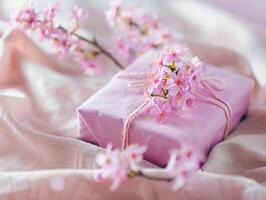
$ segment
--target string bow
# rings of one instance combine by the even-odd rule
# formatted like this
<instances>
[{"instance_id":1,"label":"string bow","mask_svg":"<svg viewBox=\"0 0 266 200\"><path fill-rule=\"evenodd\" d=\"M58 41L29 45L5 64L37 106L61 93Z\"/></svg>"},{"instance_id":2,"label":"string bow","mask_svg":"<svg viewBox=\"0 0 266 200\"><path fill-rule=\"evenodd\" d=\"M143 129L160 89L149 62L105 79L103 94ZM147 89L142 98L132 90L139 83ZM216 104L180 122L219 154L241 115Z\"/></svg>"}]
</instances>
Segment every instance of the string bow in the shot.
<instances>
[{"instance_id":1,"label":"string bow","mask_svg":"<svg viewBox=\"0 0 266 200\"><path fill-rule=\"evenodd\" d=\"M226 121L226 126L224 132L224 137L225 139L228 135L231 127L231 120L232 116L230 108L227 103L223 100L217 95L215 90L222 90L224 89L224 85L222 81L218 79L211 77L204 77L206 78L201 78L200 81L202 85L209 94L208 96L195 91L196 92L193 92L198 98L206 102L214 105L220 108L221 108L225 115ZM149 100L145 100L140 106L131 113L125 121L124 124L123 130L122 149L124 149L129 146L130 143L129 138L129 129L131 124L136 117L143 112L149 108ZM143 72L139 73L132 73L122 72L116 77L119 78L131 80L135 80L133 81L128 83L128 87L142 89L146 88L148 86L147 73Z\"/></svg>"}]
</instances>

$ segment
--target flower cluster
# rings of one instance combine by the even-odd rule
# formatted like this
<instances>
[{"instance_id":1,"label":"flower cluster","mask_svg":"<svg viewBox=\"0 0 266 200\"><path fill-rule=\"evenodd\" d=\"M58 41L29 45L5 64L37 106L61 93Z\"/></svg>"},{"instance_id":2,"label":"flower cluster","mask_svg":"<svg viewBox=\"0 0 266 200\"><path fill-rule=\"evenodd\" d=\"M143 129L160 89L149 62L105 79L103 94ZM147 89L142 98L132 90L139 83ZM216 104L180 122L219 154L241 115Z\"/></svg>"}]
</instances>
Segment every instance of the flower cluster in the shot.
<instances>
[{"instance_id":1,"label":"flower cluster","mask_svg":"<svg viewBox=\"0 0 266 200\"><path fill-rule=\"evenodd\" d=\"M99 68L97 64L96 58L99 53L95 50L88 50L88 44L80 39L75 32L80 28L80 23L88 17L88 12L76 6L74 6L71 12L69 22L70 22L68 30L58 25L56 18L60 10L60 6L58 3L45 7L42 9L38 9L37 6L30 2L28 2L25 6L12 16L11 22L13 26L17 27L26 32L37 32L41 39L45 39L51 41L56 48L61 58L68 54L72 56L76 62L78 62L83 69L90 74L99 74Z\"/></svg>"},{"instance_id":2,"label":"flower cluster","mask_svg":"<svg viewBox=\"0 0 266 200\"><path fill-rule=\"evenodd\" d=\"M110 4L110 9L106 13L106 19L110 27L116 28L118 34L116 34L115 43L119 54L130 62L136 56L141 54L149 49L161 47L165 42L171 38L170 31L161 24L156 16L151 14L141 12L139 14L137 7L130 4L124 4L119 0L112 0Z\"/></svg>"},{"instance_id":3,"label":"flower cluster","mask_svg":"<svg viewBox=\"0 0 266 200\"><path fill-rule=\"evenodd\" d=\"M105 153L97 155L96 161L100 168L95 174L95 181L102 181L110 178L113 182L110 189L114 190L118 187L121 182L129 177L133 177L138 176L150 179L155 180L169 181L169 176L173 183L173 190L177 190L185 184L185 181L199 169L199 159L195 153L191 148L186 145L181 145L181 147L173 151L167 164L166 168L162 169L158 169L160 174L165 174L165 177L158 178L154 173L154 176L145 174L145 170L138 165L142 159L145 152L147 148L146 146L131 145L122 151L116 150L112 150L112 146L108 145ZM160 172L163 171L164 173Z\"/></svg>"},{"instance_id":4,"label":"flower cluster","mask_svg":"<svg viewBox=\"0 0 266 200\"><path fill-rule=\"evenodd\" d=\"M170 176L175 177L173 180L173 189L176 190L183 186L188 179L199 169L199 159L196 154L192 150L190 147L183 145L178 149L175 149L172 153L169 160L167 165L166 170L170 175Z\"/></svg>"},{"instance_id":5,"label":"flower cluster","mask_svg":"<svg viewBox=\"0 0 266 200\"><path fill-rule=\"evenodd\" d=\"M142 159L143 155L146 150L146 146L132 145L128 147L128 148L123 151L116 150L112 150L112 146L108 145L105 153L103 154L99 154L96 161L97 163L101 168L95 175L95 180L98 181L109 179L113 180L113 185L112 183L111 189L114 190L119 186L120 182L126 179L132 173L134 174L135 171L137 171L137 165Z\"/></svg>"},{"instance_id":6,"label":"flower cluster","mask_svg":"<svg viewBox=\"0 0 266 200\"><path fill-rule=\"evenodd\" d=\"M161 121L167 116L172 115L180 108L184 109L188 109L192 108L195 102L196 97L195 93L200 85L200 79L201 75L202 63L198 57L192 57L188 56L187 49L175 46L175 47L166 48L166 49L163 53L159 55L155 62L151 63L150 74L150 80L148 88L145 92L146 98L150 101L151 109L151 113L156 116L157 121Z\"/></svg>"}]
</instances>

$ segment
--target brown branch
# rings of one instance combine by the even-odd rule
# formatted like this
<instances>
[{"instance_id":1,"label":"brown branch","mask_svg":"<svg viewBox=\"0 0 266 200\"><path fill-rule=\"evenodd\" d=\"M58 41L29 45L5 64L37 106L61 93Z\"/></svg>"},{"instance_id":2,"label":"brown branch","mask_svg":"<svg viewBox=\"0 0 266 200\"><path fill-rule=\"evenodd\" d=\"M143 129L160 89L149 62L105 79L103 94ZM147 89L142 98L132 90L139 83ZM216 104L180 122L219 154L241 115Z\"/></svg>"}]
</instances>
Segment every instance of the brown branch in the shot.
<instances>
[{"instance_id":1,"label":"brown branch","mask_svg":"<svg viewBox=\"0 0 266 200\"><path fill-rule=\"evenodd\" d=\"M98 42L94 36L92 40L90 40L88 39L74 32L72 34L81 40L93 46L99 50L100 52L101 53L108 57L109 59L121 69L124 69L123 65L109 52L101 46ZM62 30L67 32L67 31L64 27L60 26L59 25L60 30L61 28Z\"/></svg>"}]
</instances>

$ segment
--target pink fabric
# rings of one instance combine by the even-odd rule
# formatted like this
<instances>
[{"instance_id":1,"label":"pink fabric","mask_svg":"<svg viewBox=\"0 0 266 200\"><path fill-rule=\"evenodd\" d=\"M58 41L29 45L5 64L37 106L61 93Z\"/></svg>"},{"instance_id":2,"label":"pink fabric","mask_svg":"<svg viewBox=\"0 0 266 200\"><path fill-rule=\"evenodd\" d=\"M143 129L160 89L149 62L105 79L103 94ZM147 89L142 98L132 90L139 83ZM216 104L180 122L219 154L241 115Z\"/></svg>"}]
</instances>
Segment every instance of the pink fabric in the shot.
<instances>
[{"instance_id":1,"label":"pink fabric","mask_svg":"<svg viewBox=\"0 0 266 200\"><path fill-rule=\"evenodd\" d=\"M144 156L146 160L164 167L168 161L171 150L177 147L184 142L185 143L192 146L199 155L204 155L204 159L213 146L223 139L227 121L223 110L217 106L204 101L198 100L197 104L193 109L185 111L181 110L172 118L166 119L164 123L158 123L148 112L144 112L134 119L129 129L129 133L130 143L135 143L144 145L148 145L148 149ZM91 97L82 105L78 108L78 112L81 126L80 133L81 138L89 142L100 145L102 147L106 147L109 142L117 148L122 147L122 139L123 125L130 114L144 102L143 89L132 88L127 85L135 80L119 78L116 75L106 86ZM207 65L203 69L203 77L212 77L223 81L224 85L224 89L215 93L228 104L232 113L232 124L231 129L234 128L247 109L253 87L253 80L224 70L220 70ZM125 71L129 73L144 72L148 69L149 65L157 56L157 52L151 52L140 58ZM208 97L212 97L204 89L198 92ZM241 85L241 90L238 86Z\"/></svg>"},{"instance_id":2,"label":"pink fabric","mask_svg":"<svg viewBox=\"0 0 266 200\"><path fill-rule=\"evenodd\" d=\"M1 115L0 128L1 136L0 195L2 199L127 199L202 199L215 198L220 194L222 198L240 199L245 191L254 191L245 194L245 200L255 196L263 197L266 191L262 185L250 179L238 176L244 173L235 166L248 166L252 169L261 166L261 157L250 149L250 145L256 146L256 151L262 151L265 144L264 136L259 134L265 131L263 110L257 110L255 102L253 112L246 121L242 122L240 126L230 138L216 147L205 165L206 172L199 171L187 184L183 189L177 192L171 192L170 183L152 181L140 178L126 181L114 192L110 191L110 182L97 183L92 180L92 176L95 166L94 156L101 150L95 146L78 140L73 139L76 127L74 111L76 106L95 90L89 88L85 89L79 85L82 77L73 80L56 72L64 69L54 64L48 64L46 60L53 61L52 57L43 53L29 40L17 31L2 40L2 47L4 51L1 62L1 69L6 70L6 76L1 76ZM194 44L189 46L202 58L207 58L212 53L213 63L227 62L233 64L235 70L248 76L252 76L244 60L238 55L226 50L202 45ZM263 168L258 171L247 170L249 175L263 182ZM248 165L249 159L242 160L236 159L243 151L242 147L247 150L245 156L254 159L252 163ZM21 49L21 44L31 49L26 56ZM16 66L13 58L19 55L23 58ZM236 145L240 145L231 152L230 147ZM236 60L241 60L241 65L237 64ZM67 98L67 103L60 103ZM266 97L262 96L258 99L262 100ZM49 101L54 104L45 104ZM12 43L17 40L21 42ZM67 73L67 68L63 71ZM48 58L43 60L39 58ZM63 89L67 86L67 90Z\"/></svg>"},{"instance_id":3,"label":"pink fabric","mask_svg":"<svg viewBox=\"0 0 266 200\"><path fill-rule=\"evenodd\" d=\"M266 123L266 96L265 89L256 82L252 103L249 108L249 116L237 126L226 140L215 146L206 162L204 171L199 171L180 191L171 192L170 183L151 181L140 178L126 181L116 192L109 191L110 183L106 182L100 184L92 181L91 175L95 166L94 160L96 153L103 150L95 146L73 138L77 133L78 123L75 109L92 94L106 83L109 78L114 75L116 69L111 63L106 66L103 76L97 78L90 78L84 75L69 62L59 65L55 63L53 57L42 52L28 39L17 33L13 33L7 38L2 38L0 46L1 51L0 68L0 164L0 199L14 200L45 200L49 199L64 200L68 199L75 200L91 199L95 200L110 199L108 200L129 199L152 200L156 199L203 200L209 199L222 200L226 199L239 200L264 200L266 195ZM186 38L186 42L193 51L206 62L221 68L225 68L255 79L252 69L261 83L266 83L265 74L266 52L265 47L266 43L265 30L258 33L256 29L252 28L230 16L204 6L196 1L185 0L183 1L161 1L156 4L168 23ZM107 40L109 33L103 26L98 26L104 19L92 18L96 26L91 25L91 29ZM218 45L226 48L215 47L196 43L191 38L213 45ZM84 0L84 5L88 5L92 11L97 10L94 0L89 4ZM19 3L16 1L4 1L12 3ZM237 52L241 52L244 56L240 56Z\"/></svg>"}]
</instances>

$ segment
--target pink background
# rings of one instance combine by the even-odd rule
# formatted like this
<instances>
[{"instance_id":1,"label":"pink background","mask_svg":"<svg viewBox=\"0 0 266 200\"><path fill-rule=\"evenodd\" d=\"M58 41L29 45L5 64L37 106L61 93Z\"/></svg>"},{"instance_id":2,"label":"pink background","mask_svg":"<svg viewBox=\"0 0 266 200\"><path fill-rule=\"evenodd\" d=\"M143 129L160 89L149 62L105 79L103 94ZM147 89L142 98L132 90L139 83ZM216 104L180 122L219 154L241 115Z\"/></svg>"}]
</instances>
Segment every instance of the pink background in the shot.
<instances>
[{"instance_id":1,"label":"pink background","mask_svg":"<svg viewBox=\"0 0 266 200\"><path fill-rule=\"evenodd\" d=\"M191 178L184 188L177 192L172 192L170 184L158 181L149 181L143 178L125 181L114 193L110 191L110 182L97 183L91 179L96 166L95 155L102 150L93 145L74 139L77 133L78 125L75 108L85 101L95 91L109 80L114 74L116 69L104 59L101 60L106 68L101 78L89 78L70 62L66 62L59 65L54 62L54 57L43 53L32 41L17 32L14 32L0 41L0 117L0 199L35 200L65 200L69 199L74 200L90 199L95 200L115 200L119 199L136 200L152 200L157 199L170 200L174 199L185 200L204 200L208 199L223 200L227 199L258 200L265 200L266 190L266 90L257 86L256 95L250 108L252 112L233 132L228 139L215 147L205 165L205 170L201 171ZM266 31L260 30L260 35L257 28L237 20L233 17L202 4L197 0L159 0L151 5L160 9L160 15L190 43L195 44L195 39L206 44L198 47L198 51L205 53L208 62L249 76L253 76L248 66L250 65L261 83L266 86L266 36ZM93 13L86 34L97 33L101 41L108 41L110 46L110 34L103 24L103 19L99 18L107 0L75 0ZM240 14L265 26L265 17L256 17L263 12L262 1L248 0L261 10L255 10L245 2L238 0L228 0L221 2L216 0L212 2L221 4L226 2L235 5L243 5L236 8L241 10ZM13 4L18 4L25 0L0 0L0 13L11 14L15 9L6 9ZM74 0L63 0L64 6L71 5ZM53 48L44 48L47 52L51 52ZM44 2L61 0L38 0Z\"/></svg>"}]
</instances>

